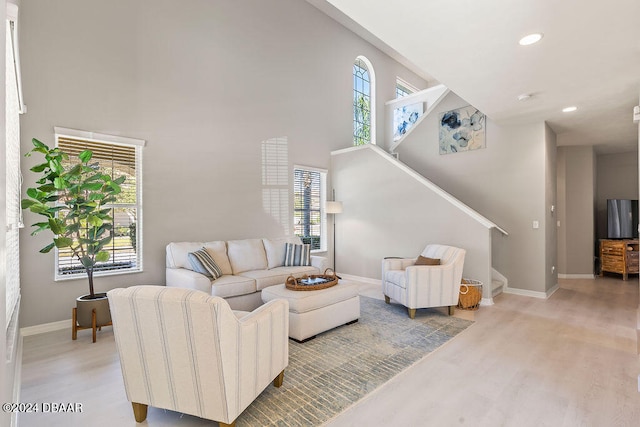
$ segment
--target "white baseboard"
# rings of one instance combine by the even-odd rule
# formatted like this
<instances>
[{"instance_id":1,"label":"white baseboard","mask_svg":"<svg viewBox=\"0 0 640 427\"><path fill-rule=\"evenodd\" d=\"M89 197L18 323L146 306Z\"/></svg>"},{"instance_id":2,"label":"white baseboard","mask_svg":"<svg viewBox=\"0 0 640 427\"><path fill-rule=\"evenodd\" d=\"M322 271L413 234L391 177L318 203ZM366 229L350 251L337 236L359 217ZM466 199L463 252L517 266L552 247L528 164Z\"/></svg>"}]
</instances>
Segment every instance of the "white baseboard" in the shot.
<instances>
[{"instance_id":1,"label":"white baseboard","mask_svg":"<svg viewBox=\"0 0 640 427\"><path fill-rule=\"evenodd\" d=\"M381 281L380 279L376 279L358 276L340 273L339 276L343 279L348 280L352 280L370 284L379 285L381 285Z\"/></svg>"},{"instance_id":2,"label":"white baseboard","mask_svg":"<svg viewBox=\"0 0 640 427\"><path fill-rule=\"evenodd\" d=\"M559 288L559 284L555 283L557 284L554 286L546 292L547 298L551 297L560 287Z\"/></svg>"},{"instance_id":3,"label":"white baseboard","mask_svg":"<svg viewBox=\"0 0 640 427\"><path fill-rule=\"evenodd\" d=\"M595 279L595 276L592 274L558 274L558 278L561 279Z\"/></svg>"},{"instance_id":4,"label":"white baseboard","mask_svg":"<svg viewBox=\"0 0 640 427\"><path fill-rule=\"evenodd\" d=\"M489 306L494 305L493 298L482 298L480 302L480 306Z\"/></svg>"},{"instance_id":5,"label":"white baseboard","mask_svg":"<svg viewBox=\"0 0 640 427\"><path fill-rule=\"evenodd\" d=\"M553 287L545 292L526 290L514 288L505 287L503 290L504 293L512 294L516 295L532 297L542 299L547 299L554 293L559 289L559 285L557 284Z\"/></svg>"},{"instance_id":6,"label":"white baseboard","mask_svg":"<svg viewBox=\"0 0 640 427\"><path fill-rule=\"evenodd\" d=\"M21 328L20 331L22 336L28 336L57 331L71 328L72 319L65 320L27 327Z\"/></svg>"}]
</instances>

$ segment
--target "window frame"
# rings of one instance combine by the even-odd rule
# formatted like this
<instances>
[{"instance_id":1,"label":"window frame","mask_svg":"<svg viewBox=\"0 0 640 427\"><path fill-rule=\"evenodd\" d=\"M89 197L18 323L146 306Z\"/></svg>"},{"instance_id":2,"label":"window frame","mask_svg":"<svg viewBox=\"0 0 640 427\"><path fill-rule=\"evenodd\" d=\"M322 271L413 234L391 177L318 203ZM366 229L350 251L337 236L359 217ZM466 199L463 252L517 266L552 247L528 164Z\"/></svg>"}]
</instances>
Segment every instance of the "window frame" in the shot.
<instances>
[{"instance_id":1,"label":"window frame","mask_svg":"<svg viewBox=\"0 0 640 427\"><path fill-rule=\"evenodd\" d=\"M298 165L294 165L292 172L292 198L293 196L292 211L293 235L297 236L296 231L296 226L295 222L296 218L295 194L296 186L296 171L301 170L319 173L320 183L319 182L320 228L319 238L320 240L320 247L317 249L311 249L311 253L318 253L327 252L328 248L328 244L327 240L328 236L327 229L327 216L325 206L327 198L326 197L327 181L328 169Z\"/></svg>"},{"instance_id":2,"label":"window frame","mask_svg":"<svg viewBox=\"0 0 640 427\"><path fill-rule=\"evenodd\" d=\"M369 141L364 143L365 146L367 143L376 145L376 81L374 69L372 63L364 56L360 55L352 62L352 99L357 92L355 85L355 78L354 68L357 62L359 61L363 62L369 75L369 128L370 130ZM352 123L354 131L353 138L353 145L358 146L355 139L356 109L356 105L353 101L352 112Z\"/></svg>"},{"instance_id":3,"label":"window frame","mask_svg":"<svg viewBox=\"0 0 640 427\"><path fill-rule=\"evenodd\" d=\"M117 270L99 271L94 269L94 277L101 277L140 273L144 271L143 264L144 255L143 234L143 196L142 189L143 185L142 160L142 148L146 145L146 141L139 139L59 127L54 127L55 137L55 146L58 147L58 143L60 138L82 139L90 143L101 143L111 145L115 145L135 147L136 177L136 250L137 264L135 268L125 268ZM62 281L82 279L86 278L86 272L66 274L60 274L59 265L59 250L55 247L54 278L54 282ZM115 209L125 205L116 203L108 205Z\"/></svg>"},{"instance_id":4,"label":"window frame","mask_svg":"<svg viewBox=\"0 0 640 427\"><path fill-rule=\"evenodd\" d=\"M419 91L416 87L410 84L404 80L399 77L396 77L396 85L395 87L396 99L400 99L405 96L413 94ZM398 92L399 88L402 92L406 93L406 95L398 96Z\"/></svg>"}]
</instances>

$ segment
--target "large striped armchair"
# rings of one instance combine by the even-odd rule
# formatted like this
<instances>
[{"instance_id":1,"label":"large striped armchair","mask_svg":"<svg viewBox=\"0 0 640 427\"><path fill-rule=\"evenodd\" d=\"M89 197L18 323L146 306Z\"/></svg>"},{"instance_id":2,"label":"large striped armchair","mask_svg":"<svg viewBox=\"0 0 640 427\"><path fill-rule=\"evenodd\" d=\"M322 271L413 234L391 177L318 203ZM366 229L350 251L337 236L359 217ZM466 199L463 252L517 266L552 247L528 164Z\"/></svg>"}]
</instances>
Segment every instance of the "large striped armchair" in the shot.
<instances>
[{"instance_id":1,"label":"large striped armchair","mask_svg":"<svg viewBox=\"0 0 640 427\"><path fill-rule=\"evenodd\" d=\"M136 422L143 422L146 418L148 406L167 409L217 421L222 425L234 425L237 417L272 381L277 388L282 384L284 369L288 364L288 304L286 300L274 300L249 313L232 311L225 299L210 296L200 291L160 286L136 286L124 289L115 289L108 292L114 332L119 355L127 398L132 404Z\"/></svg>"},{"instance_id":2,"label":"large striped armchair","mask_svg":"<svg viewBox=\"0 0 640 427\"><path fill-rule=\"evenodd\" d=\"M416 309L423 308L448 306L450 316L458 302L460 286L462 277L465 254L465 249L442 245L431 244L426 246L421 255L422 257L440 260L440 265L415 265L416 258L387 258L382 261L382 290L387 304L392 299L407 307L410 318L415 318Z\"/></svg>"}]
</instances>

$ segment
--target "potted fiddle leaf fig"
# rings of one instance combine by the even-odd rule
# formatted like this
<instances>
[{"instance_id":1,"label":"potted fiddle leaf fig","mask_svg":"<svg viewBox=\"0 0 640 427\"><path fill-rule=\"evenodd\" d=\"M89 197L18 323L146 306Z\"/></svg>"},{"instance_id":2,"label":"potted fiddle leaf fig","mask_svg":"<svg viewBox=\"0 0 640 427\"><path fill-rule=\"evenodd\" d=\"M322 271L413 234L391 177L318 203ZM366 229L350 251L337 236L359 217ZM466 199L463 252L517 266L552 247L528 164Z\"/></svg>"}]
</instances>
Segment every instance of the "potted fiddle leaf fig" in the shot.
<instances>
[{"instance_id":1,"label":"potted fiddle leaf fig","mask_svg":"<svg viewBox=\"0 0 640 427\"><path fill-rule=\"evenodd\" d=\"M26 193L28 197L22 200L22 208L44 217L44 220L31 225L36 229L30 234L34 235L46 230L53 234L52 241L39 251L46 254L55 248L70 253L71 257L77 259L87 275L89 287L89 294L78 297L76 307L73 311L73 325L72 338L77 339L77 329L93 328L94 343L96 328L112 323L106 293L94 293L94 270L98 263L109 262L110 254L104 249L112 240L113 219L109 205L116 202L116 195L120 193L125 176L114 179L109 175L101 172L97 163L91 163L93 153L89 150L82 151L77 158L72 159L58 148L51 148L36 139L32 139L34 148L25 155L42 154L45 160L29 170L40 175L36 187L28 188Z\"/></svg>"}]
</instances>

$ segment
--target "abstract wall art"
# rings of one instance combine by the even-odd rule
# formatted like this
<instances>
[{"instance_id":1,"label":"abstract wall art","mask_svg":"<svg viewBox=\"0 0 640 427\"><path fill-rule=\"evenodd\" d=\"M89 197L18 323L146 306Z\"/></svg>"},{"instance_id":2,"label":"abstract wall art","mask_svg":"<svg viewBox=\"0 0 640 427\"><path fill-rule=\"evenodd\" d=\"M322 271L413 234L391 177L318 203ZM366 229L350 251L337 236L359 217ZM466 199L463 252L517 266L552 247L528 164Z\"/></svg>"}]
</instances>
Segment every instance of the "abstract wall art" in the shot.
<instances>
[{"instance_id":1,"label":"abstract wall art","mask_svg":"<svg viewBox=\"0 0 640 427\"><path fill-rule=\"evenodd\" d=\"M414 125L423 113L424 108L422 102L394 109L394 134L393 141L396 141L406 134L409 129Z\"/></svg>"},{"instance_id":2,"label":"abstract wall art","mask_svg":"<svg viewBox=\"0 0 640 427\"><path fill-rule=\"evenodd\" d=\"M453 110L444 112L440 114L439 140L439 152L441 155L479 149L486 147L485 136L485 115L472 106L468 106Z\"/></svg>"}]
</instances>

